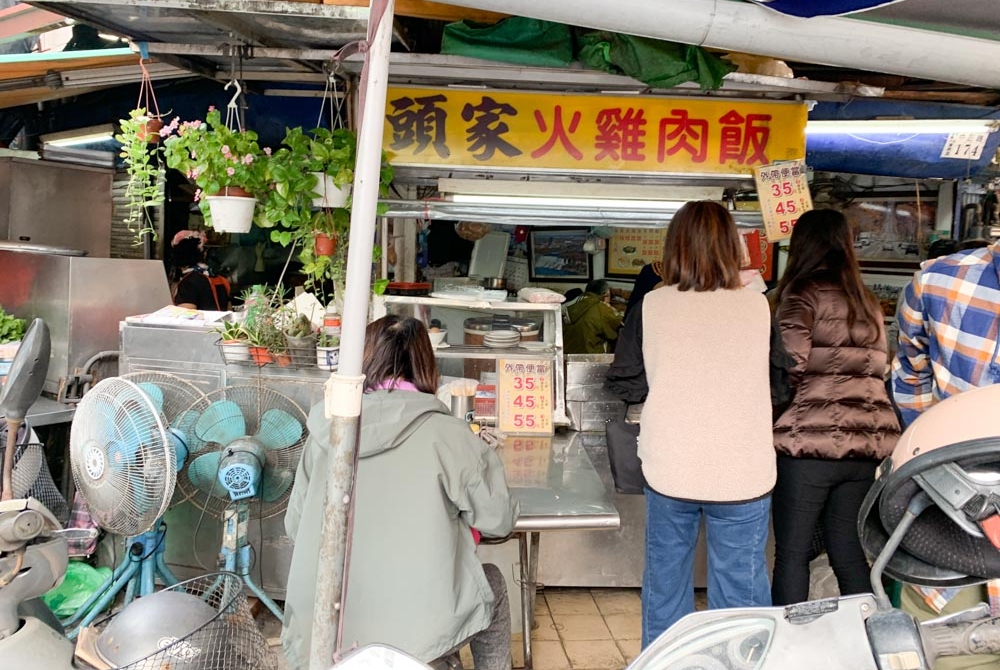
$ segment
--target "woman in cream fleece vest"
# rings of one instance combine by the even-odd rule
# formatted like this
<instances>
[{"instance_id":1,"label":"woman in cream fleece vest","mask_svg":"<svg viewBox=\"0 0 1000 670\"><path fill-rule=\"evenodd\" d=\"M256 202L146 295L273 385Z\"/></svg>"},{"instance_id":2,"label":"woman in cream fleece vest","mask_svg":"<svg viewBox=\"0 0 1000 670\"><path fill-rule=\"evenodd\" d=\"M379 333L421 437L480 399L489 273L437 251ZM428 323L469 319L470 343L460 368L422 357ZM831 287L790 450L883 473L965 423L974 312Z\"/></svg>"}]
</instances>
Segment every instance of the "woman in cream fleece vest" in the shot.
<instances>
[{"instance_id":1,"label":"woman in cream fleece vest","mask_svg":"<svg viewBox=\"0 0 1000 670\"><path fill-rule=\"evenodd\" d=\"M693 566L695 546L702 517L706 525L708 552L708 597L710 608L770 605L770 590L764 551L767 538L771 491L775 481L775 455L772 443L769 377L770 311L765 297L758 290L742 287L739 272L741 249L735 224L725 207L713 202L691 202L680 209L671 222L665 243L663 284L645 296L638 308L629 313L619 346L639 346L649 390L642 413L638 450L647 484L646 561L642 593L644 647L683 616L693 611Z\"/></svg>"}]
</instances>

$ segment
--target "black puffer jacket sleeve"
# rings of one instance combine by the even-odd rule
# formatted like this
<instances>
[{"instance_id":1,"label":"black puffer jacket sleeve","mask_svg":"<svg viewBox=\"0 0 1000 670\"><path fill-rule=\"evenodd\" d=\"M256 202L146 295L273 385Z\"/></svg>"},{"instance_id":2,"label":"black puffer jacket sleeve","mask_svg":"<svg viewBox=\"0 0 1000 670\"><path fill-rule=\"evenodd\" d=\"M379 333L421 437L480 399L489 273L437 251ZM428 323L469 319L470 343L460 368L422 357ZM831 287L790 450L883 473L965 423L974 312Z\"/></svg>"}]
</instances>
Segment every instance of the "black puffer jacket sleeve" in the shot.
<instances>
[{"instance_id":1,"label":"black puffer jacket sleeve","mask_svg":"<svg viewBox=\"0 0 1000 670\"><path fill-rule=\"evenodd\" d=\"M642 301L640 300L628 313L618 338L613 361L606 374L605 388L625 402L631 404L644 402L648 393L648 386L645 372L642 348L643 339L642 326Z\"/></svg>"}]
</instances>

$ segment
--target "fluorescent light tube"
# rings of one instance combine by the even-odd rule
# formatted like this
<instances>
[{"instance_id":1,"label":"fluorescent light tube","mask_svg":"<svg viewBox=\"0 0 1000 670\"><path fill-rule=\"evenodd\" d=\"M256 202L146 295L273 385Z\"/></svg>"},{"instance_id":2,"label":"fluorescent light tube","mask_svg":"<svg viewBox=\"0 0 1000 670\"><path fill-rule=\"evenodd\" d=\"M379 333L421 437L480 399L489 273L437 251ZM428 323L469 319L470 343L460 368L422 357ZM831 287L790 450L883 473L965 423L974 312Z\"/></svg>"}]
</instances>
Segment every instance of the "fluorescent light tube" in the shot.
<instances>
[{"instance_id":1,"label":"fluorescent light tube","mask_svg":"<svg viewBox=\"0 0 1000 670\"><path fill-rule=\"evenodd\" d=\"M938 134L992 132L996 130L1000 121L993 119L879 119L877 120L862 120L808 121L806 127L806 135L833 134Z\"/></svg>"},{"instance_id":2,"label":"fluorescent light tube","mask_svg":"<svg viewBox=\"0 0 1000 670\"><path fill-rule=\"evenodd\" d=\"M111 123L44 135L40 138L43 144L62 147L82 145L101 142L112 139L114 135L114 126Z\"/></svg>"},{"instance_id":3,"label":"fluorescent light tube","mask_svg":"<svg viewBox=\"0 0 1000 670\"><path fill-rule=\"evenodd\" d=\"M590 209L613 209L675 211L683 205L682 201L570 197L519 196L493 195L454 194L448 197L451 202L470 204L540 207L564 207Z\"/></svg>"}]
</instances>

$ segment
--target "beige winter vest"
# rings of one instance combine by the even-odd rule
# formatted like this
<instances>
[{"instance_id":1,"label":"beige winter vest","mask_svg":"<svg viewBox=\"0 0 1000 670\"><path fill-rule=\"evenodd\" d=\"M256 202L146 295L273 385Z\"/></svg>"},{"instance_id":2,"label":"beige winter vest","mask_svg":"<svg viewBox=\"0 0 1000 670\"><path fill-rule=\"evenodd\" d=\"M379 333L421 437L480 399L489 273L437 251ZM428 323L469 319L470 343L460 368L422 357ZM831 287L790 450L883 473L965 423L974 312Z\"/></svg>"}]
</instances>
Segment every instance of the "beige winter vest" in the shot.
<instances>
[{"instance_id":1,"label":"beige winter vest","mask_svg":"<svg viewBox=\"0 0 1000 670\"><path fill-rule=\"evenodd\" d=\"M682 499L710 502L735 502L755 499L770 492L777 476L772 438L768 364L769 352L770 314L766 298L754 289L679 292L675 286L664 286L649 293L643 300L643 357L650 390L642 414L638 452L648 484L662 494Z\"/></svg>"}]
</instances>

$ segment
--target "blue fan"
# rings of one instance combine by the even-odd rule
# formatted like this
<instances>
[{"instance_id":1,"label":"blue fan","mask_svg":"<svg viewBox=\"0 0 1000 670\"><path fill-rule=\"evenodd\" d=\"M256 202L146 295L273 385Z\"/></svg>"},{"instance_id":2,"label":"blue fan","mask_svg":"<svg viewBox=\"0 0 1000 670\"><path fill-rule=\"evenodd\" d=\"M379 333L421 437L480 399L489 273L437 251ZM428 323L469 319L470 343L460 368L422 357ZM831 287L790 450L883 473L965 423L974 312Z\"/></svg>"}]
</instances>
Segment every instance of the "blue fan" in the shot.
<instances>
[{"instance_id":1,"label":"blue fan","mask_svg":"<svg viewBox=\"0 0 1000 670\"><path fill-rule=\"evenodd\" d=\"M178 486L185 498L203 510L222 519L226 529L220 555L224 569L240 574L247 585L278 618L282 618L281 610L255 585L248 574L252 556L244 527L250 517L263 518L281 513L286 506L306 434L306 416L302 409L288 397L264 386L230 386L208 395L202 401L190 407L173 427L188 436L189 462L178 478Z\"/></svg>"},{"instance_id":2,"label":"blue fan","mask_svg":"<svg viewBox=\"0 0 1000 670\"><path fill-rule=\"evenodd\" d=\"M170 585L177 581L164 562L165 528L161 519L171 500L179 471L187 458L189 446L183 431L170 427L170 422L185 417L187 408L205 397L197 388L176 376L158 372L144 372L101 381L85 394L78 406L71 429L70 448L71 467L76 485L100 527L125 538L125 557L105 583L64 624L71 637L94 620L124 588L126 600L153 593L157 578Z\"/></svg>"}]
</instances>

